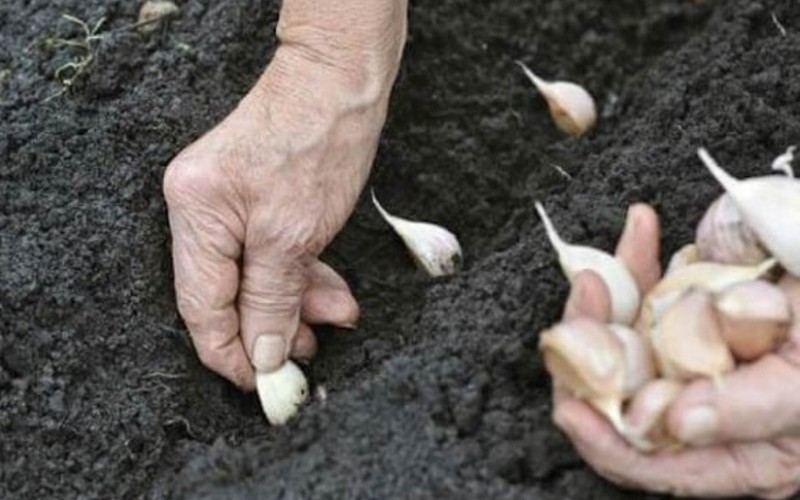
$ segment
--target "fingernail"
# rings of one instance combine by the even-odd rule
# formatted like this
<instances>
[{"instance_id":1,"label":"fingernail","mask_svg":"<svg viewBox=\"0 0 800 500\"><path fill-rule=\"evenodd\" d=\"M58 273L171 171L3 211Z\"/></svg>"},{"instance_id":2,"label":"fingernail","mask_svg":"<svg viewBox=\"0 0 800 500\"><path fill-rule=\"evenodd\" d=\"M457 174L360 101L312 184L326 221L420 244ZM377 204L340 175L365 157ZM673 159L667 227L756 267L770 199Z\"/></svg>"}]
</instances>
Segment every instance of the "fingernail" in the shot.
<instances>
[{"instance_id":1,"label":"fingernail","mask_svg":"<svg viewBox=\"0 0 800 500\"><path fill-rule=\"evenodd\" d=\"M626 224L624 229L624 233L634 236L637 230L638 222L638 218L636 214L635 206L628 207L626 218Z\"/></svg>"},{"instance_id":2,"label":"fingernail","mask_svg":"<svg viewBox=\"0 0 800 500\"><path fill-rule=\"evenodd\" d=\"M254 344L252 362L253 366L259 371L273 371L279 368L284 363L286 354L286 344L284 338L278 335L269 335L265 334L258 336Z\"/></svg>"},{"instance_id":3,"label":"fingernail","mask_svg":"<svg viewBox=\"0 0 800 500\"><path fill-rule=\"evenodd\" d=\"M719 419L718 412L713 408L709 406L698 406L688 411L683 418L678 430L678 437L682 442L693 445L699 446L711 444L715 439L719 429Z\"/></svg>"}]
</instances>

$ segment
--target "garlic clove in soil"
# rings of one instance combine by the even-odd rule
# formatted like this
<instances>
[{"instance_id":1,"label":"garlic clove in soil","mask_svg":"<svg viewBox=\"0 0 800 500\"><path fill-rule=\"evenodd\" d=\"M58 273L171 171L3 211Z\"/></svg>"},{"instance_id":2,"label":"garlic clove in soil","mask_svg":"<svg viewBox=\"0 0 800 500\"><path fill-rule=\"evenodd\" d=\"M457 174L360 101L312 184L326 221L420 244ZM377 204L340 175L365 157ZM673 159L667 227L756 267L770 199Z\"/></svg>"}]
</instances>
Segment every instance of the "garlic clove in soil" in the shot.
<instances>
[{"instance_id":1,"label":"garlic clove in soil","mask_svg":"<svg viewBox=\"0 0 800 500\"><path fill-rule=\"evenodd\" d=\"M167 0L147 0L142 5L140 9L137 24L141 33L148 33L156 30L160 24L161 20L178 13L180 9L174 2Z\"/></svg>"},{"instance_id":2,"label":"garlic clove in soil","mask_svg":"<svg viewBox=\"0 0 800 500\"><path fill-rule=\"evenodd\" d=\"M734 178L719 166L705 149L701 148L698 153L702 161L712 174L724 188L736 205L744 220L756 235L761 243L780 263L787 271L796 276L800 276L800 210L800 181L793 178L778 176L759 177L742 180Z\"/></svg>"},{"instance_id":3,"label":"garlic clove in soil","mask_svg":"<svg viewBox=\"0 0 800 500\"><path fill-rule=\"evenodd\" d=\"M636 394L629 404L625 415L629 433L624 436L629 443L641 451L652 452L672 446L679 446L677 440L669 434L666 423L667 413L671 404L675 401L680 394L684 386L681 382L668 379L657 379L649 382Z\"/></svg>"},{"instance_id":4,"label":"garlic clove in soil","mask_svg":"<svg viewBox=\"0 0 800 500\"><path fill-rule=\"evenodd\" d=\"M696 244L687 244L673 254L669 262L665 275L671 274L677 270L688 265L696 263L701 261L698 249Z\"/></svg>"},{"instance_id":5,"label":"garlic clove in soil","mask_svg":"<svg viewBox=\"0 0 800 500\"><path fill-rule=\"evenodd\" d=\"M608 419L618 432L625 434L625 427L622 417L622 406L625 382L625 354L623 345L605 325L582 318L558 324L540 334L539 348L543 355L545 366L557 384L566 388L572 395L589 403Z\"/></svg>"},{"instance_id":6,"label":"garlic clove in soil","mask_svg":"<svg viewBox=\"0 0 800 500\"><path fill-rule=\"evenodd\" d=\"M792 319L792 313L788 299L779 287L766 281L754 280L729 287L719 294L715 300L722 336L731 351L737 359L744 361L752 361L774 350L786 340Z\"/></svg>"},{"instance_id":7,"label":"garlic clove in soil","mask_svg":"<svg viewBox=\"0 0 800 500\"><path fill-rule=\"evenodd\" d=\"M596 106L593 98L584 88L574 83L562 81L549 82L540 78L534 73L521 61L516 61L529 79L546 100L553 120L559 129L577 138L583 135L594 126L597 117Z\"/></svg>"},{"instance_id":8,"label":"garlic clove in soil","mask_svg":"<svg viewBox=\"0 0 800 500\"><path fill-rule=\"evenodd\" d=\"M269 422L273 425L283 425L298 412L299 407L306 401L309 395L309 390L307 380L304 374L294 362L287 360L280 368L271 372L256 372L256 387L263 410Z\"/></svg>"},{"instance_id":9,"label":"garlic clove in soil","mask_svg":"<svg viewBox=\"0 0 800 500\"><path fill-rule=\"evenodd\" d=\"M657 376L656 363L652 349L647 340L629 327L611 323L608 328L616 337L623 346L625 361L625 372L623 392L623 398L626 399L632 396L642 387Z\"/></svg>"},{"instance_id":10,"label":"garlic clove in soil","mask_svg":"<svg viewBox=\"0 0 800 500\"><path fill-rule=\"evenodd\" d=\"M710 262L699 262L680 267L668 274L647 293L642 302L642 307L634 329L643 334L648 335L663 312L667 309L686 291L692 288L713 293L718 292L734 284L757 279L772 269L778 263L773 259L768 259L761 263L753 266L728 265Z\"/></svg>"},{"instance_id":11,"label":"garlic clove in soil","mask_svg":"<svg viewBox=\"0 0 800 500\"><path fill-rule=\"evenodd\" d=\"M453 274L460 269L462 262L462 251L456 236L445 228L429 223L412 221L395 216L387 212L379 203L373 190L372 195L373 203L380 214L402 239L409 251L416 264L430 276L435 277Z\"/></svg>"},{"instance_id":12,"label":"garlic clove in soil","mask_svg":"<svg viewBox=\"0 0 800 500\"><path fill-rule=\"evenodd\" d=\"M608 288L611 298L612 322L629 326L635 317L639 307L641 296L637 285L631 273L623 262L616 257L592 247L567 244L559 235L541 203L536 202L536 209L542 219L549 241L557 253L561 267L568 280L572 280L576 274L584 270L590 270L595 272L601 277Z\"/></svg>"},{"instance_id":13,"label":"garlic clove in soil","mask_svg":"<svg viewBox=\"0 0 800 500\"><path fill-rule=\"evenodd\" d=\"M689 290L667 309L651 330L650 337L660 373L666 378L682 381L686 381L705 376L710 377L719 383L723 374L733 370L735 366L733 357L720 333L720 327L710 293L698 290Z\"/></svg>"},{"instance_id":14,"label":"garlic clove in soil","mask_svg":"<svg viewBox=\"0 0 800 500\"><path fill-rule=\"evenodd\" d=\"M769 256L758 240L756 235L745 222L730 195L724 194L709 207L697 228L696 237L696 243L700 260L730 264L751 265L761 262Z\"/></svg>"}]
</instances>

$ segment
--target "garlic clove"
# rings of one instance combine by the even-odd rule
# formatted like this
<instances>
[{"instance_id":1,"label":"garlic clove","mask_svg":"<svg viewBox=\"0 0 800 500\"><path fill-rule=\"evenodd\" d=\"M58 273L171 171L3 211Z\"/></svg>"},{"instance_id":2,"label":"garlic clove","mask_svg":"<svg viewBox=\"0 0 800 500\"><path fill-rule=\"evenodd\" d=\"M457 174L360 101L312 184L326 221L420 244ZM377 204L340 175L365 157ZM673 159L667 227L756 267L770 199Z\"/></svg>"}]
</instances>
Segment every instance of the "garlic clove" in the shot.
<instances>
[{"instance_id":1,"label":"garlic clove","mask_svg":"<svg viewBox=\"0 0 800 500\"><path fill-rule=\"evenodd\" d=\"M174 2L167 0L146 0L140 9L137 24L141 33L148 33L154 31L159 27L161 20L178 13L180 9Z\"/></svg>"},{"instance_id":2,"label":"garlic clove","mask_svg":"<svg viewBox=\"0 0 800 500\"><path fill-rule=\"evenodd\" d=\"M687 244L672 255L669 262L665 275L671 274L678 269L701 261L697 245L693 244Z\"/></svg>"},{"instance_id":3,"label":"garlic clove","mask_svg":"<svg viewBox=\"0 0 800 500\"><path fill-rule=\"evenodd\" d=\"M629 433L624 436L628 442L641 451L652 452L672 446L679 446L676 439L669 434L666 422L667 414L670 406L680 394L684 386L681 382L668 379L657 379L649 382L636 394L629 404L625 416Z\"/></svg>"},{"instance_id":4,"label":"garlic clove","mask_svg":"<svg viewBox=\"0 0 800 500\"><path fill-rule=\"evenodd\" d=\"M719 166L705 149L701 148L698 153L702 161L730 196L736 205L744 220L756 235L763 246L793 275L800 276L800 232L794 229L800 227L800 181L793 178L774 176L760 177L741 180L734 178Z\"/></svg>"},{"instance_id":5,"label":"garlic clove","mask_svg":"<svg viewBox=\"0 0 800 500\"><path fill-rule=\"evenodd\" d=\"M625 371L623 393L623 398L626 399L634 395L644 385L657 376L656 363L652 349L647 340L629 327L616 324L609 324L608 329L619 341L623 347L625 362Z\"/></svg>"},{"instance_id":6,"label":"garlic clove","mask_svg":"<svg viewBox=\"0 0 800 500\"><path fill-rule=\"evenodd\" d=\"M709 207L697 228L696 237L696 243L700 260L717 262L726 264L751 265L759 263L768 257L767 253L759 242L757 237L745 222L730 195L724 194Z\"/></svg>"},{"instance_id":7,"label":"garlic clove","mask_svg":"<svg viewBox=\"0 0 800 500\"><path fill-rule=\"evenodd\" d=\"M574 83L562 81L550 82L542 79L535 74L521 61L516 61L529 79L546 100L552 117L557 127L561 130L576 137L580 137L593 127L597 117L596 106L593 98L584 88Z\"/></svg>"},{"instance_id":8,"label":"garlic clove","mask_svg":"<svg viewBox=\"0 0 800 500\"><path fill-rule=\"evenodd\" d=\"M785 295L789 303L793 318L790 328L789 336L795 344L800 345L800 278L787 274L781 278L777 284Z\"/></svg>"},{"instance_id":9,"label":"garlic clove","mask_svg":"<svg viewBox=\"0 0 800 500\"><path fill-rule=\"evenodd\" d=\"M608 288L611 297L612 321L619 324L629 325L635 317L639 307L641 296L637 285L632 275L625 264L619 259L607 253L591 247L568 244L560 237L541 203L536 202L536 209L542 219L549 241L557 253L561 267L568 280L572 280L578 273L584 270L592 270L600 276Z\"/></svg>"},{"instance_id":10,"label":"garlic clove","mask_svg":"<svg viewBox=\"0 0 800 500\"><path fill-rule=\"evenodd\" d=\"M648 336L654 324L659 320L662 313L666 310L686 291L692 288L713 293L718 292L734 284L757 279L772 269L778 263L773 259L768 259L761 263L751 266L728 265L710 262L699 262L678 268L667 275L648 292L642 301L642 307L634 327L640 333Z\"/></svg>"},{"instance_id":11,"label":"garlic clove","mask_svg":"<svg viewBox=\"0 0 800 500\"><path fill-rule=\"evenodd\" d=\"M698 290L689 290L670 306L661 316L650 332L650 338L656 358L660 373L666 378L682 381L686 381L703 376L712 377L717 383L723 374L733 370L735 366L732 355L720 333L720 328L710 293Z\"/></svg>"},{"instance_id":12,"label":"garlic clove","mask_svg":"<svg viewBox=\"0 0 800 500\"><path fill-rule=\"evenodd\" d=\"M625 354L623 345L605 325L583 318L579 318L558 324L540 334L539 348L543 355L545 366L557 384L563 386L573 395L588 402L607 418L621 434L625 429L621 412L625 380Z\"/></svg>"},{"instance_id":13,"label":"garlic clove","mask_svg":"<svg viewBox=\"0 0 800 500\"><path fill-rule=\"evenodd\" d=\"M792 320L792 314L787 297L779 287L765 281L755 280L734 285L727 288L716 297L715 303L720 323L722 337L736 358L743 361L752 361L775 349L787 339L789 327Z\"/></svg>"},{"instance_id":14,"label":"garlic clove","mask_svg":"<svg viewBox=\"0 0 800 500\"><path fill-rule=\"evenodd\" d=\"M305 376L295 363L287 360L281 367L272 372L256 372L256 387L263 410L269 422L273 425L283 425L298 412L299 407L307 400L309 393L308 383Z\"/></svg>"},{"instance_id":15,"label":"garlic clove","mask_svg":"<svg viewBox=\"0 0 800 500\"><path fill-rule=\"evenodd\" d=\"M460 269L462 262L462 251L459 243L455 235L443 227L429 223L412 221L395 216L387 212L379 203L373 190L371 199L380 214L402 239L417 265L429 275L435 277L453 274Z\"/></svg>"}]
</instances>

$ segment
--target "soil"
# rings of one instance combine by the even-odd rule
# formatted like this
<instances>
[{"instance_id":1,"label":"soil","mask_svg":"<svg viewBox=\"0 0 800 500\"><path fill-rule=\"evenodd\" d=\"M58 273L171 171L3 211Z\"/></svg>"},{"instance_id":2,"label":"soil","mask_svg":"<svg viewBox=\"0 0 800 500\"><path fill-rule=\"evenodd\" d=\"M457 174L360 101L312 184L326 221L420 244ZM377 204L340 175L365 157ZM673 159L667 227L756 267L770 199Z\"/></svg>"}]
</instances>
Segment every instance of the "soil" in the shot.
<instances>
[{"instance_id":1,"label":"soil","mask_svg":"<svg viewBox=\"0 0 800 500\"><path fill-rule=\"evenodd\" d=\"M800 138L800 6L791 0L657 1L512 0L411 2L409 42L371 181L386 207L399 215L438 222L457 233L465 250L465 269L454 277L432 280L421 275L365 197L324 258L348 277L363 308L363 319L354 333L320 328L321 353L307 371L317 397L284 429L267 426L255 396L241 393L199 365L177 313L171 285L170 238L160 185L164 167L182 148L227 114L270 59L279 5L276 0L186 0L173 21L146 36L131 29L139 3L126 0L3 0L0 6L0 498L638 498L603 481L587 468L552 424L549 379L536 352L537 332L556 320L568 290L532 205L541 199L566 238L611 250L619 234L627 205L638 200L654 204L664 220L666 255L691 239L694 225L720 190L695 157L696 147L704 145L737 176L767 172L771 160ZM597 97L602 116L596 130L579 141L564 136L553 127L544 104L513 62L521 59L544 76L581 82ZM81 55L79 48L54 47L52 37L77 37L80 31L62 12L93 22L105 17L94 60L66 93L54 75L59 67Z\"/></svg>"}]
</instances>

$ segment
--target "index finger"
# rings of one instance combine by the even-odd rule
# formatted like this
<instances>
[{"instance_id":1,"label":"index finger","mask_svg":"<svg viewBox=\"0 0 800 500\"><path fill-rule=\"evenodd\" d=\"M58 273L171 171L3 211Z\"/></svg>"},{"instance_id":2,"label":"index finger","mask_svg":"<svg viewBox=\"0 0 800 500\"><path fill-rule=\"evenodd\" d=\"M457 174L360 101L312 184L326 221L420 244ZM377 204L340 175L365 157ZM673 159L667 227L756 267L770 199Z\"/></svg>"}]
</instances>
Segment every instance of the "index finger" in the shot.
<instances>
[{"instance_id":1,"label":"index finger","mask_svg":"<svg viewBox=\"0 0 800 500\"><path fill-rule=\"evenodd\" d=\"M644 293L651 289L658 281L661 275L660 254L660 226L657 214L648 204L636 203L629 208L627 215L625 228L616 248L616 255L623 260L633 275L641 292Z\"/></svg>"}]
</instances>

